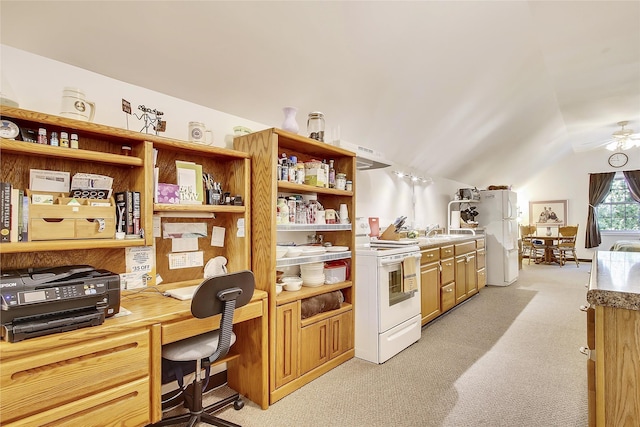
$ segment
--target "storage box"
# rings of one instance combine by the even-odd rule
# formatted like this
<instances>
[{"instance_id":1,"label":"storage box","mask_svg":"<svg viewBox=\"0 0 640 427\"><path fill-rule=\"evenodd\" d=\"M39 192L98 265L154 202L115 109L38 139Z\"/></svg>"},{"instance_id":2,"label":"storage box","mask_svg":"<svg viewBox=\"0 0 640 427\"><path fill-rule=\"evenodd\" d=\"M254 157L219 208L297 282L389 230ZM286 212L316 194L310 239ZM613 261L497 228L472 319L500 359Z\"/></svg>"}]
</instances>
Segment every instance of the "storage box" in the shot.
<instances>
[{"instance_id":1,"label":"storage box","mask_svg":"<svg viewBox=\"0 0 640 427\"><path fill-rule=\"evenodd\" d=\"M27 189L27 196L29 196L28 237L30 241L73 239L112 239L115 235L115 203L113 198L107 199L88 199L80 198L74 199L70 198L64 193L33 192ZM40 195L53 194L53 204L33 204L33 194ZM68 204L73 200L77 201L77 203Z\"/></svg>"},{"instance_id":2,"label":"storage box","mask_svg":"<svg viewBox=\"0 0 640 427\"><path fill-rule=\"evenodd\" d=\"M346 280L346 265L330 264L326 264L324 269L325 279L325 283L329 284L342 282Z\"/></svg>"}]
</instances>

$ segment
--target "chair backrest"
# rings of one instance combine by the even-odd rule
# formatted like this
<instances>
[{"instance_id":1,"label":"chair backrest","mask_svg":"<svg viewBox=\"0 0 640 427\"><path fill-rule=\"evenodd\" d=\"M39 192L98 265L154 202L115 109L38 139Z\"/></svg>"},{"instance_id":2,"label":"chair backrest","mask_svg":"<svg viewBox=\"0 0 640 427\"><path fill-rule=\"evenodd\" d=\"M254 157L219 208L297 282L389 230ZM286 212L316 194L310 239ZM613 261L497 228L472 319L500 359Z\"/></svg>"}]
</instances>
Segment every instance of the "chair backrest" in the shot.
<instances>
[{"instance_id":1,"label":"chair backrest","mask_svg":"<svg viewBox=\"0 0 640 427\"><path fill-rule=\"evenodd\" d=\"M195 291L192 298L191 310L194 317L199 318L207 318L222 313L225 305L225 301L235 299L235 304L234 308L238 308L248 303L252 298L255 287L255 281L253 273L247 269L239 272L230 273L211 277L204 280Z\"/></svg>"},{"instance_id":2,"label":"chair backrest","mask_svg":"<svg viewBox=\"0 0 640 427\"><path fill-rule=\"evenodd\" d=\"M521 225L520 228L521 237L529 237L536 234L536 226L534 225Z\"/></svg>"},{"instance_id":3,"label":"chair backrest","mask_svg":"<svg viewBox=\"0 0 640 427\"><path fill-rule=\"evenodd\" d=\"M218 344L216 350L208 359L213 362L223 357L228 353L231 343L234 310L247 304L252 298L255 287L255 279L251 271L245 270L211 277L204 280L195 291L192 298L191 311L195 318L207 318L221 313Z\"/></svg>"},{"instance_id":4,"label":"chair backrest","mask_svg":"<svg viewBox=\"0 0 640 427\"><path fill-rule=\"evenodd\" d=\"M559 227L559 236L564 237L576 237L577 235L578 229L578 225L574 225L576 226L565 226Z\"/></svg>"}]
</instances>

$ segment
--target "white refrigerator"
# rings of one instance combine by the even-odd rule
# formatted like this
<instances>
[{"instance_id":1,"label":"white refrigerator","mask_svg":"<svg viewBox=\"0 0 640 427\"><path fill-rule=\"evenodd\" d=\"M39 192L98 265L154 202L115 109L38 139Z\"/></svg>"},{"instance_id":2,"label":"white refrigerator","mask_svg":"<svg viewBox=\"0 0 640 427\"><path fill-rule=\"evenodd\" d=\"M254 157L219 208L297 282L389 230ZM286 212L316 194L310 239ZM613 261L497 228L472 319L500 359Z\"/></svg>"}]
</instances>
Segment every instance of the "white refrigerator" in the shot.
<instances>
[{"instance_id":1,"label":"white refrigerator","mask_svg":"<svg viewBox=\"0 0 640 427\"><path fill-rule=\"evenodd\" d=\"M508 286L518 279L518 252L517 193L509 190L482 190L480 194L480 202L477 209L480 214L476 217L480 227L484 227L486 240L486 276L488 285L501 286Z\"/></svg>"}]
</instances>

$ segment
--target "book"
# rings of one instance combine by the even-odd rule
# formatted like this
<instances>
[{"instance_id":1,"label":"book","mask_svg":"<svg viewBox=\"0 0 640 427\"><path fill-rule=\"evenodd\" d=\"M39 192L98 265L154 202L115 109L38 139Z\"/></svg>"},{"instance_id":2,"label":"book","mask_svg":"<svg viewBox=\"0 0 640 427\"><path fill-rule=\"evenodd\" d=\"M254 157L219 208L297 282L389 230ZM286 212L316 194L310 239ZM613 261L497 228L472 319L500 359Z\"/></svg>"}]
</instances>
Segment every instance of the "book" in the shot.
<instances>
[{"instance_id":1,"label":"book","mask_svg":"<svg viewBox=\"0 0 640 427\"><path fill-rule=\"evenodd\" d=\"M132 192L132 200L133 222L133 234L138 235L140 234L141 212L141 199L140 192L134 191L136 192Z\"/></svg>"},{"instance_id":2,"label":"book","mask_svg":"<svg viewBox=\"0 0 640 427\"><path fill-rule=\"evenodd\" d=\"M130 235L134 234L133 206L133 192L129 191L126 191L126 216L127 214L126 221L126 234Z\"/></svg>"},{"instance_id":3,"label":"book","mask_svg":"<svg viewBox=\"0 0 640 427\"><path fill-rule=\"evenodd\" d=\"M4 182L0 182L0 242L10 242L11 215L11 184Z\"/></svg>"},{"instance_id":4,"label":"book","mask_svg":"<svg viewBox=\"0 0 640 427\"><path fill-rule=\"evenodd\" d=\"M22 202L23 202L22 213L22 217L23 223L21 241L26 242L29 240L28 237L29 212L29 198L27 195L23 195Z\"/></svg>"},{"instance_id":5,"label":"book","mask_svg":"<svg viewBox=\"0 0 640 427\"><path fill-rule=\"evenodd\" d=\"M20 189L18 191L18 196L16 201L18 210L17 215L17 241L19 242L23 240L24 218L23 213L24 203L23 205L24 194L24 190Z\"/></svg>"},{"instance_id":6,"label":"book","mask_svg":"<svg viewBox=\"0 0 640 427\"><path fill-rule=\"evenodd\" d=\"M127 211L127 197L126 192L116 192L114 196L116 208L116 231L127 233L127 223L126 225L127 217L126 213Z\"/></svg>"},{"instance_id":7,"label":"book","mask_svg":"<svg viewBox=\"0 0 640 427\"><path fill-rule=\"evenodd\" d=\"M20 190L16 188L11 188L11 211L10 234L10 242L14 243L18 242L19 228L19 206L22 204L19 201Z\"/></svg>"}]
</instances>

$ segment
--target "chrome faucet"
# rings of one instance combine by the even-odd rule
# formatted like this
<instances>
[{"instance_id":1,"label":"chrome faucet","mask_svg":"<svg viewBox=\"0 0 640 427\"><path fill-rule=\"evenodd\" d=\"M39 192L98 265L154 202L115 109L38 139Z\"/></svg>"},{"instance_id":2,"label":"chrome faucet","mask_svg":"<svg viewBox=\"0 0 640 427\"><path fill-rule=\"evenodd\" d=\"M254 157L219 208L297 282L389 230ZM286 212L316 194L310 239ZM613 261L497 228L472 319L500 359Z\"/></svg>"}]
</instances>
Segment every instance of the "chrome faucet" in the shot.
<instances>
[{"instance_id":1,"label":"chrome faucet","mask_svg":"<svg viewBox=\"0 0 640 427\"><path fill-rule=\"evenodd\" d=\"M437 234L441 229L439 226L439 224L434 224L436 225L431 226L433 225L427 226L427 228L425 233L425 237L429 237L433 234Z\"/></svg>"}]
</instances>

